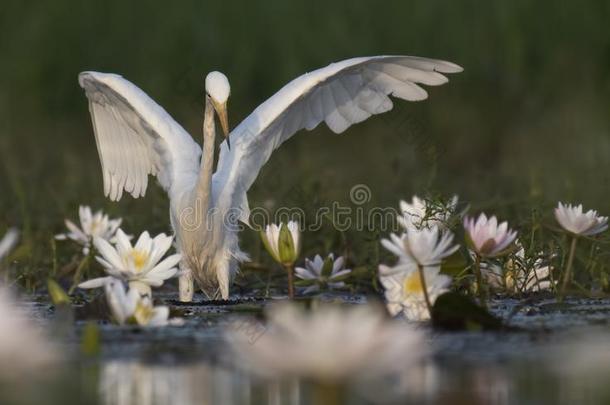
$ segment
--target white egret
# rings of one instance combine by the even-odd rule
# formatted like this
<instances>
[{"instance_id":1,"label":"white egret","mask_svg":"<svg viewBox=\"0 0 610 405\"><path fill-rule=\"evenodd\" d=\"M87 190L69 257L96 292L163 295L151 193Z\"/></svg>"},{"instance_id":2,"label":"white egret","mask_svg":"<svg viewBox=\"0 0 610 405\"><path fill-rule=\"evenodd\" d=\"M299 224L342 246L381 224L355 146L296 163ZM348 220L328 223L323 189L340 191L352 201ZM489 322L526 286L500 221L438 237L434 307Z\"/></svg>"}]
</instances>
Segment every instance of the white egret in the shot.
<instances>
[{"instance_id":1,"label":"white egret","mask_svg":"<svg viewBox=\"0 0 610 405\"><path fill-rule=\"evenodd\" d=\"M203 127L203 151L188 133L161 107L136 86L119 75L85 71L79 75L79 82L86 92L103 173L105 195L117 202L125 191L137 198L145 195L149 175L155 176L170 198L170 218L176 237L178 250L182 254L180 286L180 300L192 300L193 279L208 296L228 298L230 283L239 262L247 260L247 255L238 248L238 228L227 218L236 218L247 224L249 211L246 193L275 149L301 129L312 130L323 121L336 134L373 115L388 111L394 106L389 95L412 102L427 99L427 92L417 84L440 85L449 81L443 74L461 72L463 68L450 62L409 56L373 56L345 60L305 74L293 80L257 108L229 134L227 115L227 102L231 89L226 76L219 72L210 72L205 79L205 113ZM217 170L213 175L215 128L214 115L217 114L226 140L221 143Z\"/></svg>"}]
</instances>

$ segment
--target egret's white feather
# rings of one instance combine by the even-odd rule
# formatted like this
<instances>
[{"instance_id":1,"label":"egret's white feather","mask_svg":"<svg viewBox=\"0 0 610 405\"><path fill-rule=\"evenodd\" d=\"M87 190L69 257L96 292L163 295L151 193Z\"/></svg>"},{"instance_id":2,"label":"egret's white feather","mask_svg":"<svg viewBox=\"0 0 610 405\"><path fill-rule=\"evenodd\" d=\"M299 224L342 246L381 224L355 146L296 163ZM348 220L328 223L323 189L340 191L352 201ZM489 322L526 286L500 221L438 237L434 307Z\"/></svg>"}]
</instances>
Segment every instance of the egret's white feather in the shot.
<instances>
[{"instance_id":1,"label":"egret's white feather","mask_svg":"<svg viewBox=\"0 0 610 405\"><path fill-rule=\"evenodd\" d=\"M260 106L230 133L231 149L227 148L226 142L221 145L218 169L213 178L215 205L224 211L239 209L241 221L247 222L249 214L246 193L256 178L260 170L270 157L271 153L285 141L301 129L311 130L324 121L335 134L343 132L352 125L364 121L372 115L389 111L393 105L389 95L409 101L417 101L427 98L427 92L417 84L440 85L449 81L442 73L456 73L462 71L461 67L450 62L409 56L376 56L350 59L305 74L290 82Z\"/></svg>"},{"instance_id":2,"label":"egret's white feather","mask_svg":"<svg viewBox=\"0 0 610 405\"><path fill-rule=\"evenodd\" d=\"M79 83L85 90L88 98L97 145L103 173L105 195L116 201L120 199L124 190L137 199L145 194L148 182L148 175L156 175L162 187L172 195L191 189L196 183L202 149L183 128L173 120L171 116L140 89L119 75L94 72L84 72L79 75Z\"/></svg>"}]
</instances>

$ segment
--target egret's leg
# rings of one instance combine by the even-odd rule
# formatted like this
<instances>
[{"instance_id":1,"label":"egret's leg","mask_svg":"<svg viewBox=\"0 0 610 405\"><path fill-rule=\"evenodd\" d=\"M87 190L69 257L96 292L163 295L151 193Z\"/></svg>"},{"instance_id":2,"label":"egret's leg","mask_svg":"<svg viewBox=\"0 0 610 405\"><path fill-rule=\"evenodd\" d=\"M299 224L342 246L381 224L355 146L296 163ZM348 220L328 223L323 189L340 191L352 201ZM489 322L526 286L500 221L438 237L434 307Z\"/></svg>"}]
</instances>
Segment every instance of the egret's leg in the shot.
<instances>
[{"instance_id":1,"label":"egret's leg","mask_svg":"<svg viewBox=\"0 0 610 405\"><path fill-rule=\"evenodd\" d=\"M222 261L216 265L216 274L221 295L223 300L228 300L229 296L230 272L229 263L225 261Z\"/></svg>"},{"instance_id":2,"label":"egret's leg","mask_svg":"<svg viewBox=\"0 0 610 405\"><path fill-rule=\"evenodd\" d=\"M182 273L179 278L179 300L182 302L192 302L194 293L194 282L193 275L190 269L183 269Z\"/></svg>"}]
</instances>

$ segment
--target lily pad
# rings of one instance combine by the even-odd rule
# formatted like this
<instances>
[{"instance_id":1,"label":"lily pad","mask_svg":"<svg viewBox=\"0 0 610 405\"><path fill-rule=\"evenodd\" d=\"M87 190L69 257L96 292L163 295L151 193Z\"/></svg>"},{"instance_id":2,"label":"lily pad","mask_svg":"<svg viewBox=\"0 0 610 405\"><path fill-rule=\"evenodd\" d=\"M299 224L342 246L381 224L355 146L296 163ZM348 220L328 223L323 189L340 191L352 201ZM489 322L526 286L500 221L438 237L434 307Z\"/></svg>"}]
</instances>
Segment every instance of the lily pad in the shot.
<instances>
[{"instance_id":1,"label":"lily pad","mask_svg":"<svg viewBox=\"0 0 610 405\"><path fill-rule=\"evenodd\" d=\"M475 331L494 331L507 329L502 321L464 295L452 292L448 292L438 297L432 309L432 319L433 325L436 329L456 331L460 330Z\"/></svg>"}]
</instances>

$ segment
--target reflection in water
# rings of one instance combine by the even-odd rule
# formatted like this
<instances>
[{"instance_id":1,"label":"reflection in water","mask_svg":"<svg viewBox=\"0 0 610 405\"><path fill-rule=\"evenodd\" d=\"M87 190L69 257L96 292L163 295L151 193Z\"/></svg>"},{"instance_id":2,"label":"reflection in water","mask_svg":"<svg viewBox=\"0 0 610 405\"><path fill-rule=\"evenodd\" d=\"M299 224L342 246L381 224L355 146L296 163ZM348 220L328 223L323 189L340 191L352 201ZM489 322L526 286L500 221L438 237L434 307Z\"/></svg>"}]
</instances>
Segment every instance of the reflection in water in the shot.
<instances>
[{"instance_id":1,"label":"reflection in water","mask_svg":"<svg viewBox=\"0 0 610 405\"><path fill-rule=\"evenodd\" d=\"M351 404L457 404L472 405L541 404L608 403L601 400L608 398L605 386L609 376L608 367L603 371L596 369L594 373L571 374L567 375L553 363L538 358L531 361L487 364L477 364L458 362L441 363L431 362L415 368L406 375L378 383L374 386L352 386L344 403ZM241 372L205 363L192 363L180 365L150 364L144 362L116 360L102 363L99 383L100 403L107 405L152 405L163 404L182 405L199 404L221 405L244 404L295 405L315 403L311 385L298 381L264 383Z\"/></svg>"},{"instance_id":2,"label":"reflection in water","mask_svg":"<svg viewBox=\"0 0 610 405\"><path fill-rule=\"evenodd\" d=\"M299 405L300 389L298 382L283 384L274 383L263 386L254 384L247 375L204 363L194 363L182 365L150 364L134 361L124 361L116 360L103 364L99 384L101 403L109 405L142 405L165 404L182 405L197 404L224 405L261 403L279 405L290 404Z\"/></svg>"},{"instance_id":3,"label":"reflection in water","mask_svg":"<svg viewBox=\"0 0 610 405\"><path fill-rule=\"evenodd\" d=\"M501 405L510 404L610 404L610 345L608 330L604 329L597 332L588 330L586 335L569 335L549 341L544 339L539 342L529 340L528 334L503 335L505 341L519 336L519 344L513 343L504 346L511 351L503 351L502 339L497 339L494 345L481 345L481 339L477 338L475 347L489 347L490 356L484 356L479 349L473 353L467 344L457 345L455 350L413 367L406 373L376 382L374 386L361 384L350 387L344 402L351 405L366 404L469 404ZM221 405L245 404L298 405L316 403L316 390L306 382L296 380L266 383L226 364L211 364L201 361L182 364L152 363L135 360L102 360L98 386L101 403L109 405L138 405L171 404L175 405L206 404ZM452 339L458 340L458 335L451 335ZM460 336L462 343L466 341L465 336Z\"/></svg>"},{"instance_id":4,"label":"reflection in water","mask_svg":"<svg viewBox=\"0 0 610 405\"><path fill-rule=\"evenodd\" d=\"M165 404L183 405L196 404L249 404L294 405L314 403L317 391L315 387L307 383L295 380L280 382L275 381L267 382L252 378L240 371L204 363L192 363L181 365L153 364L136 361L113 360L102 364L99 385L101 403L107 405L142 405ZM374 385L358 385L350 387L345 398L346 403L354 404L399 403L420 403L438 399L439 375L437 367L430 362L412 369L408 374L384 381L379 381Z\"/></svg>"}]
</instances>

